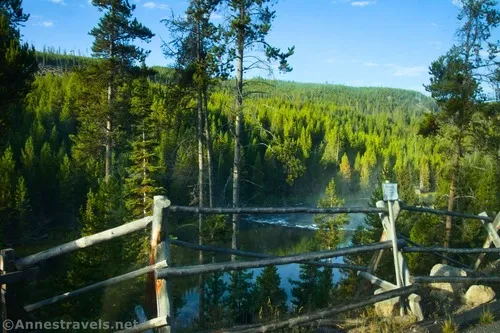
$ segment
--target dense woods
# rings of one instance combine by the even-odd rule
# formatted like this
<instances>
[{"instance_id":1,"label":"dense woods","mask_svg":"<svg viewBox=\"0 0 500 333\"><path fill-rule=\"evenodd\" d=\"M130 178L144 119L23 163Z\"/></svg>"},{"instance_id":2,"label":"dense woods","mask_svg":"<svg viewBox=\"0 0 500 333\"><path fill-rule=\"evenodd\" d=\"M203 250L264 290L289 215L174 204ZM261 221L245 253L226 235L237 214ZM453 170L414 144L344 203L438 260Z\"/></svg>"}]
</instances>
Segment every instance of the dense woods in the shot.
<instances>
[{"instance_id":1,"label":"dense woods","mask_svg":"<svg viewBox=\"0 0 500 333\"><path fill-rule=\"evenodd\" d=\"M500 206L500 126L499 103L494 99L487 99L482 90L485 84L498 85L497 44L490 42L491 31L500 21L493 1L465 1L459 18L464 25L457 45L430 66L431 82L426 87L432 97L410 90L290 82L244 77L251 66L292 71L293 47L284 52L265 41L275 15L271 1L239 1L190 0L187 11L164 21L173 38L164 44L165 56L175 61L173 67L146 67L147 52L132 43L137 39L148 41L154 34L133 17L134 6L125 0L93 0L103 16L90 33L94 38L92 59L51 49L37 51L22 42L18 26L28 19L19 0L0 1L0 245L14 248L23 255L84 235L89 235L151 214L153 195L165 194L174 204L206 206L278 206L301 205L324 207L343 206L346 198L371 197L370 206L382 198L380 184L384 179L399 183L400 198L407 203L476 214L485 211L492 217ZM328 306L353 296L358 277L342 271L342 281L333 284L333 269L301 264L299 280L291 280L291 297L280 287L281 279L276 267L268 267L255 276L250 271L208 275L205 279L180 281L176 286L174 305L178 311L186 302L183 291L199 284L200 308L193 325L201 329L263 321ZM36 300L123 273L148 262L147 231L49 263L58 272L53 280L37 282L26 294L27 299ZM398 232L421 245L482 246L485 235L479 221L402 213L399 219ZM111 290L76 299L40 312L39 317L131 319L134 305L145 304L145 280L139 279L122 290ZM201 216L173 216L179 234L195 222L198 243L239 245L239 217L214 216L205 218ZM315 234L299 245L303 250L330 249L339 246L350 216L317 216ZM378 216L367 216L364 224L353 233L352 244L378 242L382 229ZM426 273L439 260L428 254L411 254L408 261L412 272ZM210 262L216 257L195 257L174 249L174 263ZM209 16L220 7L226 7L229 25L214 25ZM380 276L389 279L394 275L387 255L381 265ZM349 263L368 264L370 255L346 258ZM249 66L244 57L262 50L262 57ZM462 255L461 260L469 264L474 258ZM479 52L484 49L490 53L486 58Z\"/></svg>"}]
</instances>

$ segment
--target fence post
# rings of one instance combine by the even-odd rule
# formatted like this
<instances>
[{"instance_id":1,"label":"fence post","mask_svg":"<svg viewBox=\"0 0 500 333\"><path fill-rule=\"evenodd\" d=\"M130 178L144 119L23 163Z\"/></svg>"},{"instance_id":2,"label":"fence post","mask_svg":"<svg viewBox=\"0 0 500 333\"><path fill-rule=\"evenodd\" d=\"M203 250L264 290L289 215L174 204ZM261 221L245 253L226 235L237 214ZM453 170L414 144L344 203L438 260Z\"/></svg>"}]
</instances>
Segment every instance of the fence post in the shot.
<instances>
[{"instance_id":1,"label":"fence post","mask_svg":"<svg viewBox=\"0 0 500 333\"><path fill-rule=\"evenodd\" d=\"M2 275L6 274L10 271L12 271L13 262L15 258L15 253L13 249L5 249L0 251L0 274ZM2 333L6 333L7 331L6 327L2 324L8 319L7 303L6 300L7 284L2 284L1 287L1 305Z\"/></svg>"},{"instance_id":2,"label":"fence post","mask_svg":"<svg viewBox=\"0 0 500 333\"><path fill-rule=\"evenodd\" d=\"M383 198L385 203L386 201L388 206L389 226L389 230L388 232L392 241L393 257L394 266L395 272L396 283L398 288L404 287L405 283L403 280L402 272L403 266L403 261L399 259L399 254L397 242L396 223L396 219L393 208L393 204L398 201L398 197L397 184L391 183L387 182L382 184L383 192ZM403 317L404 313L404 300L400 297L400 313ZM384 224L384 219L383 219L384 226L388 225L387 224L387 219Z\"/></svg>"},{"instance_id":3,"label":"fence post","mask_svg":"<svg viewBox=\"0 0 500 333\"><path fill-rule=\"evenodd\" d=\"M154 264L164 260L167 262L167 268L170 264L170 243L168 233L168 208L170 205L170 201L164 196L154 196L154 203L152 227L151 245L151 249L154 260ZM171 287L170 282L165 279L158 278L157 270L154 274L157 314L157 317L167 318L168 325L158 329L158 332L163 333L168 333L173 332L173 309ZM166 208L167 210L167 215L165 219L163 213Z\"/></svg>"},{"instance_id":4,"label":"fence post","mask_svg":"<svg viewBox=\"0 0 500 333\"><path fill-rule=\"evenodd\" d=\"M490 223L486 221L482 220L482 222L486 229L488 234L486 239L483 245L483 248L489 248L492 242L494 243L495 247L499 248L500 238L498 235L498 230L500 227L500 213L498 213L495 218L493 222ZM480 265L486 254L485 253L481 253L475 263L474 268L476 271ZM478 215L483 216L488 216L484 211Z\"/></svg>"}]
</instances>

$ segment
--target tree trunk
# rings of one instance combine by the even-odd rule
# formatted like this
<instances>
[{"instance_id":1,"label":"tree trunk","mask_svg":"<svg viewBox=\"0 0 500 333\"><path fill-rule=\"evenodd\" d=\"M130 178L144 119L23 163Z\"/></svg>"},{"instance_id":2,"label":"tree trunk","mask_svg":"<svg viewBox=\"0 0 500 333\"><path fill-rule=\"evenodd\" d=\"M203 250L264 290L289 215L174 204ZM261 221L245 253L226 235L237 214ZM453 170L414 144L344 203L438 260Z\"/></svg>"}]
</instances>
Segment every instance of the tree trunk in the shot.
<instances>
[{"instance_id":1,"label":"tree trunk","mask_svg":"<svg viewBox=\"0 0 500 333\"><path fill-rule=\"evenodd\" d=\"M204 97L204 120L205 136L206 148L207 162L208 184L209 191L208 193L209 203L209 207L213 208L213 181L212 158L212 148L210 132L209 124L208 119L208 96L206 88L203 95Z\"/></svg>"},{"instance_id":2,"label":"tree trunk","mask_svg":"<svg viewBox=\"0 0 500 333\"><path fill-rule=\"evenodd\" d=\"M112 114L113 110L114 90L114 85L115 71L114 66L111 71L110 79L108 83L108 94L107 98L108 108L108 112L106 122L105 152L105 182L108 183L111 174L112 162L112 149L113 145L112 134ZM109 48L109 58L112 59L114 58L114 48L112 35L110 35L111 42Z\"/></svg>"},{"instance_id":3,"label":"tree trunk","mask_svg":"<svg viewBox=\"0 0 500 333\"><path fill-rule=\"evenodd\" d=\"M112 115L108 114L106 122L106 127L105 150L105 182L108 183L110 177L112 165L112 148L113 144L112 135L112 123L111 116ZM113 100L113 88L111 82L108 87L108 104L109 112L111 113L112 106Z\"/></svg>"},{"instance_id":4,"label":"tree trunk","mask_svg":"<svg viewBox=\"0 0 500 333\"><path fill-rule=\"evenodd\" d=\"M238 33L237 48L238 46L237 59L237 75L236 79L237 91L237 107L235 120L234 137L234 149L233 172L233 207L239 207L240 203L239 201L240 197L240 184L239 180L240 176L241 158L240 144L241 134L241 124L243 116L242 112L243 106L243 74L244 44L245 40L244 27L240 25ZM237 237L239 226L239 216L236 214L232 214L232 248L237 250ZM240 14L240 20L244 22L245 14L245 8L243 3L239 8ZM234 262L235 256L233 254L231 257Z\"/></svg>"},{"instance_id":5,"label":"tree trunk","mask_svg":"<svg viewBox=\"0 0 500 333\"><path fill-rule=\"evenodd\" d=\"M147 177L147 170L146 165L147 167L145 143L146 139L145 132L145 123L143 119L142 137L142 141L143 147L142 145L143 161L143 184L145 184L145 181ZM147 198L146 191L143 191L143 217L147 217Z\"/></svg>"},{"instance_id":6,"label":"tree trunk","mask_svg":"<svg viewBox=\"0 0 500 333\"><path fill-rule=\"evenodd\" d=\"M448 204L447 211L453 211L454 207L455 196L456 186L456 182L459 170L459 165L461 154L461 140L459 137L456 141L454 157L453 158L453 163L450 178L450 184ZM450 244L452 225L452 216L447 216L445 226L445 237L443 246L448 248ZM446 260L443 260L443 263L446 263Z\"/></svg>"}]
</instances>

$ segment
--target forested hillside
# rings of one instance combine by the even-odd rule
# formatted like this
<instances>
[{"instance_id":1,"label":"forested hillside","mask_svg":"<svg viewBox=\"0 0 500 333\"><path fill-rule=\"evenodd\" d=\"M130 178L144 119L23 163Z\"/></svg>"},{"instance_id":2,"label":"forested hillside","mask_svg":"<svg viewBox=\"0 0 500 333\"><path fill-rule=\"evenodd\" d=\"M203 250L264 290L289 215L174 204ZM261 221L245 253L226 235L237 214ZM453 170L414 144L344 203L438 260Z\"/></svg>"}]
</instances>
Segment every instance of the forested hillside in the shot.
<instances>
[{"instance_id":1,"label":"forested hillside","mask_svg":"<svg viewBox=\"0 0 500 333\"><path fill-rule=\"evenodd\" d=\"M163 20L173 39L164 43L165 55L176 63L171 67L146 67L147 52L134 44L137 40L148 42L154 33L132 17L135 6L121 0L92 0L103 13L100 23L89 33L94 37L93 58L49 49L37 51L22 42L18 27L29 18L22 12L21 1L0 1L0 246L15 248L18 255L32 253L72 239L102 231L151 214L153 195L166 195L173 204L206 207L277 206L300 205L326 207L343 206L348 199L370 197L370 206L382 198L380 183L387 180L398 183L400 198L407 203L476 214L484 211L493 216L500 206L499 103L485 98L482 88L487 59L479 57L479 51L489 36L477 36L473 45L458 46L430 66L432 80L426 88L431 97L415 91L378 87L354 87L248 78L247 57L254 57L258 45L265 50L258 61L286 73L292 70L294 47L283 51L268 44L266 38L275 15L267 1L190 1L185 16ZM357 277L342 271L342 280L334 283L332 269L301 264L299 280L290 280L291 296L288 300L275 267L267 267L252 281L252 273L213 274L199 280L186 279L177 283L175 306L178 311L187 303L184 292L197 286L200 298L198 319L192 318L195 328L214 328L255 322L329 306L354 295ZM32 283L23 296L33 301L111 277L148 264L149 238L145 231L126 239L110 242L52 262L54 279ZM139 279L122 290L110 289L39 312L42 318L91 318L126 319L133 315L133 305L140 304L148 308L144 279ZM485 236L480 222L403 213L398 220L398 232L421 245L482 246ZM175 235L188 234L203 244L225 244L240 249L240 217L175 215ZM329 249L337 247L345 236L341 228L349 223L349 216L321 216L315 218L316 229L282 251ZM353 233L351 244L378 242L382 229L378 216L367 216L364 224ZM412 272L425 274L439 260L426 254L411 254L408 261ZM182 264L215 260L187 254L174 247L173 263ZM226 7L228 26L216 26L209 18L221 5ZM487 3L479 7L492 15L483 31L500 23L500 15ZM381 265L380 276L390 280L393 272L387 255ZM499 83L498 66L494 61L487 66L495 66L487 83ZM369 255L344 259L355 264L368 264ZM479 23L484 17L471 17L466 3L462 18ZM462 255L460 259L469 264L474 258ZM489 45L491 56L499 50Z\"/></svg>"}]
</instances>

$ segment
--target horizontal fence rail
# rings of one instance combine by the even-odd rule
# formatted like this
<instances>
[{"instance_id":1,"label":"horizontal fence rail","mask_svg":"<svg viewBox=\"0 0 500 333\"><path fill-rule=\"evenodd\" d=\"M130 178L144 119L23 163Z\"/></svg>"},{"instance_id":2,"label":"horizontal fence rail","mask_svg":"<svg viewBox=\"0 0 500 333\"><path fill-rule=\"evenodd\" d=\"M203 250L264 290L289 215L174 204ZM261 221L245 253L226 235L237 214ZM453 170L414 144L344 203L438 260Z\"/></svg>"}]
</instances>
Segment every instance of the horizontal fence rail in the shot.
<instances>
[{"instance_id":1,"label":"horizontal fence rail","mask_svg":"<svg viewBox=\"0 0 500 333\"><path fill-rule=\"evenodd\" d=\"M471 284L482 283L500 283L500 277L496 276L467 277L459 276L415 276L410 279L416 283L439 283L443 282L454 283L467 283Z\"/></svg>"},{"instance_id":2,"label":"horizontal fence rail","mask_svg":"<svg viewBox=\"0 0 500 333\"><path fill-rule=\"evenodd\" d=\"M481 220L491 222L495 219L494 218L486 216L469 214L444 210L438 210L430 208L424 207L420 207L401 205L401 209L404 210L415 212L426 213L432 213L430 214L449 216L456 217Z\"/></svg>"},{"instance_id":3,"label":"horizontal fence rail","mask_svg":"<svg viewBox=\"0 0 500 333\"><path fill-rule=\"evenodd\" d=\"M415 252L418 253L428 253L439 252L443 253L464 254L470 254L491 253L495 253L500 254L500 248L457 248L435 247L426 247L428 248L420 247L403 247L402 250L409 253Z\"/></svg>"},{"instance_id":4,"label":"horizontal fence rail","mask_svg":"<svg viewBox=\"0 0 500 333\"><path fill-rule=\"evenodd\" d=\"M264 332L292 327L301 324L325 318L340 313L349 311L373 304L396 297L409 295L419 290L422 286L415 284L408 287L404 287L385 292L365 298L353 303L345 305L341 305L334 308L321 310L308 314L303 315L285 320L280 321L276 321L261 325L253 325L237 326L230 328L211 331L206 331L204 332L219 333L241 333Z\"/></svg>"},{"instance_id":5,"label":"horizontal fence rail","mask_svg":"<svg viewBox=\"0 0 500 333\"><path fill-rule=\"evenodd\" d=\"M480 274L480 273L475 271L470 267L464 264L459 261L448 256L442 254L438 252L432 252L430 253L440 258L447 260L447 261L455 264L463 269L469 273ZM397 233L397 237L402 239L407 243L413 246L413 247L424 248L424 246L413 241L407 237L404 236L399 233Z\"/></svg>"},{"instance_id":6,"label":"horizontal fence rail","mask_svg":"<svg viewBox=\"0 0 500 333\"><path fill-rule=\"evenodd\" d=\"M296 207L250 207L228 208L211 208L205 207L183 206L177 206L173 205L169 208L171 212L184 212L202 214L294 214L298 213L311 214L331 214L354 213L386 213L388 210L384 208L362 207L346 207L324 208Z\"/></svg>"},{"instance_id":7,"label":"horizontal fence rail","mask_svg":"<svg viewBox=\"0 0 500 333\"><path fill-rule=\"evenodd\" d=\"M277 256L270 255L256 252L252 252L212 246L203 245L199 245L191 243L178 240L170 240L171 244L197 250L216 253L238 255L236 256L255 258L276 258ZM306 264L316 265L315 266L335 268L348 269L359 271L363 271L368 268L365 266L355 265L339 263L334 263L318 261L310 261Z\"/></svg>"},{"instance_id":8,"label":"horizontal fence rail","mask_svg":"<svg viewBox=\"0 0 500 333\"><path fill-rule=\"evenodd\" d=\"M303 263L308 261L362 253L370 252L383 249L387 249L392 247L392 242L385 242L353 247L347 247L335 250L313 252L287 256L251 261L214 263L210 264L178 267L170 267L158 270L158 277L164 279L172 277L185 276L210 273L249 269L252 268L259 268L267 266L276 266L294 263Z\"/></svg>"},{"instance_id":9,"label":"horizontal fence rail","mask_svg":"<svg viewBox=\"0 0 500 333\"><path fill-rule=\"evenodd\" d=\"M15 264L17 268L22 269L48 259L68 253L106 241L146 228L152 221L152 217L148 216L105 231L81 238L41 252L16 260Z\"/></svg>"},{"instance_id":10,"label":"horizontal fence rail","mask_svg":"<svg viewBox=\"0 0 500 333\"><path fill-rule=\"evenodd\" d=\"M25 306L25 310L29 312L37 309L47 305L53 304L60 301L102 288L114 285L118 283L133 279L156 270L167 266L166 260L153 265L147 266L143 268L121 275L90 285L83 287L79 289L61 294L42 301Z\"/></svg>"}]
</instances>

